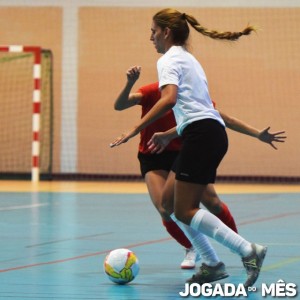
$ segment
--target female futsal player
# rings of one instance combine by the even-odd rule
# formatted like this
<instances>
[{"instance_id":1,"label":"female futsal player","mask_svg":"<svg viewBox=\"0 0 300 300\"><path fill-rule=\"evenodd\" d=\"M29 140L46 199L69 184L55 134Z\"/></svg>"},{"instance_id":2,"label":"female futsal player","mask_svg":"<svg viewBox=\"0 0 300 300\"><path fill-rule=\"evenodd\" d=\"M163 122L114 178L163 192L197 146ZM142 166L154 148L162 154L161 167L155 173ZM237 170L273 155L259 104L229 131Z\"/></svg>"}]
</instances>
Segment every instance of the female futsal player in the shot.
<instances>
[{"instance_id":1,"label":"female futsal player","mask_svg":"<svg viewBox=\"0 0 300 300\"><path fill-rule=\"evenodd\" d=\"M172 220L162 205L162 198L163 190L170 171L172 174L172 186L174 183L174 162L181 146L181 140L174 138L174 133L168 134L164 134L171 128L176 125L172 109L164 115L164 116L141 131L138 156L142 175L145 180L151 200L161 216L164 225L171 236L186 249L185 257L181 264L181 268L186 269L191 269L195 267L196 257L196 253L190 242L179 228L177 224ZM147 113L160 98L161 94L157 82L139 88L137 92L133 93L131 91L133 86L140 76L141 67L135 66L127 69L127 82L115 102L114 106L116 110L123 110L131 107L135 105L141 105L142 109L142 117ZM239 132L259 138L263 142L270 143L274 148L273 141L280 141L280 136L281 132L270 134L267 129L260 131L241 121L221 113L227 127ZM227 206L217 197L210 197L216 193L211 193L202 202L207 208L229 227L233 230L237 232L235 222ZM165 197L165 207L173 207L173 195L168 194L168 198ZM146 144L151 139L153 143L150 147ZM155 155L151 154L150 151L159 153ZM159 131L166 131L163 133L155 133ZM212 185L210 191L214 190Z\"/></svg>"},{"instance_id":2,"label":"female futsal player","mask_svg":"<svg viewBox=\"0 0 300 300\"><path fill-rule=\"evenodd\" d=\"M200 64L186 49L186 42L189 36L189 24L198 32L214 39L238 40L241 36L250 34L255 29L249 26L240 32L226 32L210 31L204 27L192 16L173 9L163 9L154 15L151 28L151 39L157 51L163 55L157 62L159 85L161 92L161 98L134 128L114 141L111 146L120 145L139 133L144 128L165 114L169 109L173 108L177 126L177 132L184 139L179 155L176 170L174 217L187 234L194 232L194 236L190 235L189 238L194 246L194 237L197 236L197 247L204 262L198 271L188 282L196 282L200 284L217 280L227 277L225 266L220 260L210 243L207 236L211 237L240 256L247 272L246 288L254 284L258 277L267 251L267 247L251 243L236 233L208 211L199 208L200 203L208 189L209 184L214 183L218 166L227 151L228 141L224 122L219 114L214 108L209 95L206 76Z\"/></svg>"}]
</instances>

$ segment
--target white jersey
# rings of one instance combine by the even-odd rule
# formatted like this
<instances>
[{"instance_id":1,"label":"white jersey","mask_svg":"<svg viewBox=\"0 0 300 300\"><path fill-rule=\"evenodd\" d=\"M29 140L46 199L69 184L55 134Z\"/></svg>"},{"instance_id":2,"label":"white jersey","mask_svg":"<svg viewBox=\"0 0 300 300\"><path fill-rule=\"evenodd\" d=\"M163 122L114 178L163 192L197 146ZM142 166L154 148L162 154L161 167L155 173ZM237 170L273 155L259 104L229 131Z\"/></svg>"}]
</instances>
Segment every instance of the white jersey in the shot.
<instances>
[{"instance_id":1,"label":"white jersey","mask_svg":"<svg viewBox=\"0 0 300 300\"><path fill-rule=\"evenodd\" d=\"M173 46L158 60L157 65L160 88L168 84L173 84L178 87L178 91L176 104L173 109L176 120L178 134L181 135L185 127L189 124L195 121L205 119L214 119L220 122L225 128L225 124L218 111L214 109L209 93L206 76L202 67L192 54L187 51L181 46Z\"/></svg>"}]
</instances>

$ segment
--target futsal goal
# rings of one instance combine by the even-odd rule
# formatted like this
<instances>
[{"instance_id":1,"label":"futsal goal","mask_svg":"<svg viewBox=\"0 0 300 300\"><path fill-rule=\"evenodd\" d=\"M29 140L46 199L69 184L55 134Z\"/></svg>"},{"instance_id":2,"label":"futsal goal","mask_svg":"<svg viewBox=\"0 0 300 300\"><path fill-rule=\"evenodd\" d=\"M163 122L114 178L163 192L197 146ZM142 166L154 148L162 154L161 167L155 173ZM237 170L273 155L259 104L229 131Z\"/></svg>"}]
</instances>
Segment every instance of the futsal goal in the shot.
<instances>
[{"instance_id":1,"label":"futsal goal","mask_svg":"<svg viewBox=\"0 0 300 300\"><path fill-rule=\"evenodd\" d=\"M41 177L50 178L52 171L52 144L53 130L52 126L53 110L53 58L51 50L45 50L40 47L30 46L11 45L9 46L0 46L0 101L1 105L0 114L1 125L0 140L0 179L31 179L37 182Z\"/></svg>"}]
</instances>

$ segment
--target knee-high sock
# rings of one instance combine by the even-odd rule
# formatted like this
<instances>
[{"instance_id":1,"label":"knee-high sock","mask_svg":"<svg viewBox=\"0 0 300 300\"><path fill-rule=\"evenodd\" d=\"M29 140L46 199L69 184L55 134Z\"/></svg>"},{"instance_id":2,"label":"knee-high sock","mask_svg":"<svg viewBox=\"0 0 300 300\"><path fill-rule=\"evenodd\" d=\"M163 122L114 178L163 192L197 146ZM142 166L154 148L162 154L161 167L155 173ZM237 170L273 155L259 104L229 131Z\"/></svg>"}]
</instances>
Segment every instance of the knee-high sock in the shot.
<instances>
[{"instance_id":1,"label":"knee-high sock","mask_svg":"<svg viewBox=\"0 0 300 300\"><path fill-rule=\"evenodd\" d=\"M184 247L189 249L190 247L191 249L192 245L190 241L186 236L184 233L176 223L172 220L168 221L162 220L163 224L165 227L168 233L180 244Z\"/></svg>"},{"instance_id":2,"label":"knee-high sock","mask_svg":"<svg viewBox=\"0 0 300 300\"><path fill-rule=\"evenodd\" d=\"M201 257L201 258L207 265L211 266L215 266L220 260L217 255L214 249L211 245L206 236L201 233L194 230L189 226L177 220L174 214L172 214L171 217L181 229L189 239L191 242L193 246Z\"/></svg>"},{"instance_id":3,"label":"knee-high sock","mask_svg":"<svg viewBox=\"0 0 300 300\"><path fill-rule=\"evenodd\" d=\"M235 232L238 233L238 232L235 221L228 207L225 203L222 203L222 211L219 213L215 215L225 224Z\"/></svg>"},{"instance_id":4,"label":"knee-high sock","mask_svg":"<svg viewBox=\"0 0 300 300\"><path fill-rule=\"evenodd\" d=\"M202 209L199 209L192 219L190 226L195 230L199 231L204 234L214 239L220 243L234 252L239 254L240 256L245 257L252 253L251 243L246 240L232 230L228 227L214 215L207 211Z\"/></svg>"}]
</instances>

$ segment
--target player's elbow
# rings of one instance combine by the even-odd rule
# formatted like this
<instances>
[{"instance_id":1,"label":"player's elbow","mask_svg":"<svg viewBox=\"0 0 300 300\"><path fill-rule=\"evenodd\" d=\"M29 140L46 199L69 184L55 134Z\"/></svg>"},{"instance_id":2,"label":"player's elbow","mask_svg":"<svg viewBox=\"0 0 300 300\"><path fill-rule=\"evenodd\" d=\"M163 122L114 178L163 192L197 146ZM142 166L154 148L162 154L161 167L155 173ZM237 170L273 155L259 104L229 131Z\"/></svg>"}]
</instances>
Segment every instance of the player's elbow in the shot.
<instances>
[{"instance_id":1,"label":"player's elbow","mask_svg":"<svg viewBox=\"0 0 300 300\"><path fill-rule=\"evenodd\" d=\"M174 100L173 98L170 102L170 108L173 108L175 105L177 101L176 97Z\"/></svg>"},{"instance_id":2,"label":"player's elbow","mask_svg":"<svg viewBox=\"0 0 300 300\"><path fill-rule=\"evenodd\" d=\"M171 109L175 106L176 102L176 98L175 98L169 97L171 98L167 98L165 102L165 104L168 109Z\"/></svg>"},{"instance_id":3,"label":"player's elbow","mask_svg":"<svg viewBox=\"0 0 300 300\"><path fill-rule=\"evenodd\" d=\"M119 111L121 111L125 109L125 107L124 106L117 103L115 103L114 106L114 110Z\"/></svg>"}]
</instances>

